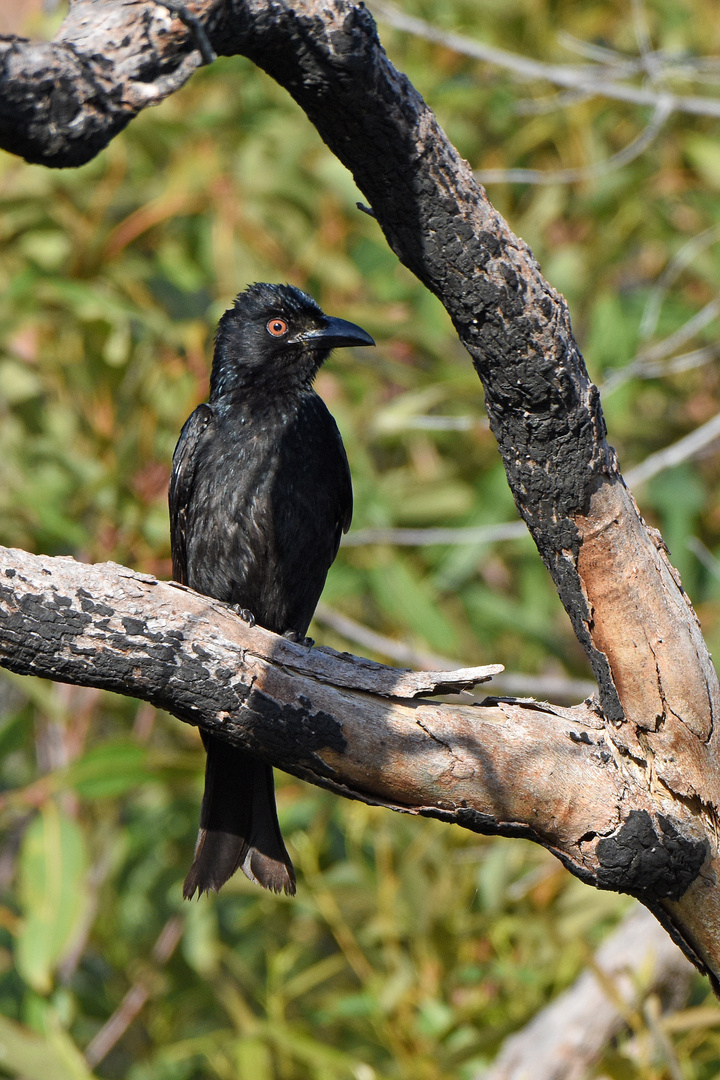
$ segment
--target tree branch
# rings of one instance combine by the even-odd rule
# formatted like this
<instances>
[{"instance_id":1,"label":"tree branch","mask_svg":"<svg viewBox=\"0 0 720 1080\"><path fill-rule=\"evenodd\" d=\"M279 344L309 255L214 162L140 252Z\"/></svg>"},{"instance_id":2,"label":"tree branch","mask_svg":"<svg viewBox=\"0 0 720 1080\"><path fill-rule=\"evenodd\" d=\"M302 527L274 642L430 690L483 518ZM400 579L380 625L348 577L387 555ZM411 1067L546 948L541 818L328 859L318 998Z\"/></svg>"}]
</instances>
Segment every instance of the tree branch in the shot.
<instances>
[{"instance_id":1,"label":"tree branch","mask_svg":"<svg viewBox=\"0 0 720 1080\"><path fill-rule=\"evenodd\" d=\"M0 663L12 671L130 694L244 747L288 772L342 795L412 814L435 817L481 833L525 837L546 846L586 883L636 894L667 924L683 925L683 898L702 882L692 910L703 900L702 917L709 918L717 899L702 870L710 847L696 816L646 790L623 767L605 735L603 718L588 704L569 708L498 699L472 706L432 703L419 695L459 690L500 668L413 674L324 649L309 649L246 623L227 607L184 588L110 563L90 566L65 558L40 557L0 548ZM683 933L683 949L703 968L703 934L696 941Z\"/></svg>"},{"instance_id":2,"label":"tree branch","mask_svg":"<svg viewBox=\"0 0 720 1080\"><path fill-rule=\"evenodd\" d=\"M220 606L127 571L12 555L3 584L3 662L13 669L129 692L242 744L282 768L343 794L491 832L528 836L550 848L582 879L640 896L698 964L716 977L720 971L720 910L716 887L720 773L715 726L720 690L697 620L658 535L646 529L608 443L599 399L572 335L567 305L543 278L529 248L511 233L412 85L388 62L367 9L344 0L197 0L188 6L218 54L248 56L289 91L357 182L395 254L443 301L484 385L488 415L520 513L533 536L598 680L602 713L501 702L474 709L412 701L396 672L385 689L355 690L378 669L302 650L244 626ZM32 160L58 166L87 161L143 107L173 91L201 61L191 29L158 4L126 0L76 0L56 40L47 46L4 38L0 43L0 144Z\"/></svg>"}]
</instances>

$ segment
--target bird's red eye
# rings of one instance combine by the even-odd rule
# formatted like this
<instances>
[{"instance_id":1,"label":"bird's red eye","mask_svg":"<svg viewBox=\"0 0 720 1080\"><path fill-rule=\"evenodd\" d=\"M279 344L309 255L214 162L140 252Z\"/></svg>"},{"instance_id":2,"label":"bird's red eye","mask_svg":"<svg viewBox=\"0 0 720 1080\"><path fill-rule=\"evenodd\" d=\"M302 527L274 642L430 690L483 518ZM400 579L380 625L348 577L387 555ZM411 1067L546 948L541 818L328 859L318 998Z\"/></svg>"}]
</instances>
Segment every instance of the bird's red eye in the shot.
<instances>
[{"instance_id":1,"label":"bird's red eye","mask_svg":"<svg viewBox=\"0 0 720 1080\"><path fill-rule=\"evenodd\" d=\"M272 336L279 337L287 333L288 325L286 321L280 318L272 318L267 324L267 330Z\"/></svg>"}]
</instances>

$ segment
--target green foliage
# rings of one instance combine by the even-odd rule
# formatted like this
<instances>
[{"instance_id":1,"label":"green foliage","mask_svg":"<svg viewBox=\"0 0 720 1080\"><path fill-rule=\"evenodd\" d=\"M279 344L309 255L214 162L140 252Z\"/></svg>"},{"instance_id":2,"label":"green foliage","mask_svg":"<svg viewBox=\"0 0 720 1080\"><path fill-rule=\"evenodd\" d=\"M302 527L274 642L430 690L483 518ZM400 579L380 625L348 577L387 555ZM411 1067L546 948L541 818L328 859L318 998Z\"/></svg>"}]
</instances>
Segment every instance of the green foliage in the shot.
<instances>
[{"instance_id":1,"label":"green foliage","mask_svg":"<svg viewBox=\"0 0 720 1080\"><path fill-rule=\"evenodd\" d=\"M276 1080L471 1080L503 1040L572 980L628 903L579 885L547 854L521 841L483 839L453 828L339 800L288 778L280 779L279 816L299 873L297 899L272 898L238 877L217 897L182 905L180 884L191 857L201 795L202 754L195 732L131 699L3 675L0 694L0 1073L41 1079L89 1076L81 1055L131 990L146 1002L94 1075L132 1080ZM363 197L286 94L243 59L221 59L159 108L143 113L98 159L79 170L55 173L0 157L0 543L95 561L111 559L167 577L170 571L166 494L170 458L182 421L205 393L214 323L237 291L251 280L290 280L313 293L325 309L366 326L380 344L372 355L338 353L317 381L346 438L356 494L355 527L485 525L514 519L513 505L483 412L481 387L440 305L395 261L375 223L354 206ZM716 123L677 114L640 158L616 171L564 186L492 184L489 194L571 303L574 325L594 379L602 386L610 437L626 469L687 433L720 408L717 366L711 362L616 380L637 352L677 331L717 294L720 270L716 241L682 261L686 242L718 224ZM473 663L497 661L527 673L590 674L544 569L528 540L498 545L343 548L327 584L326 601L384 634ZM522 83L450 50L380 26L389 53L429 102L474 168L572 168L606 160L641 134L648 112L606 100L548 101L548 86ZM636 53L631 5L563 0L406 0L405 9L444 28L545 60L571 61L556 32ZM644 514L663 531L716 652L720 644L720 515L717 454L660 475L638 494ZM651 0L646 9L654 45L692 57L720 50L715 3ZM671 1042L686 1080L708 1080L720 1071L719 1017L698 980L691 1009L672 1019ZM650 1080L676 1075L641 1016L630 1039L608 1051L601 1074ZM715 319L687 339L686 350L714 344ZM661 295L656 283L679 252L678 272ZM314 636L343 649L349 643L318 628ZM674 90L697 92L678 76Z\"/></svg>"},{"instance_id":2,"label":"green foliage","mask_svg":"<svg viewBox=\"0 0 720 1080\"><path fill-rule=\"evenodd\" d=\"M61 813L55 800L48 799L24 833L18 862L19 870L18 895L23 914L23 923L17 935L16 961L19 974L30 987L42 994L48 994L52 988L52 975L68 952L80 928L87 905L85 882L87 874L87 859L82 831L73 818Z\"/></svg>"},{"instance_id":3,"label":"green foliage","mask_svg":"<svg viewBox=\"0 0 720 1080\"><path fill-rule=\"evenodd\" d=\"M22 1076L24 1080L46 1080L51 1077L55 1080L90 1080L92 1075L75 1045L54 1018L41 1036L0 1015L0 1037L3 1049L3 1068L9 1074Z\"/></svg>"}]
</instances>

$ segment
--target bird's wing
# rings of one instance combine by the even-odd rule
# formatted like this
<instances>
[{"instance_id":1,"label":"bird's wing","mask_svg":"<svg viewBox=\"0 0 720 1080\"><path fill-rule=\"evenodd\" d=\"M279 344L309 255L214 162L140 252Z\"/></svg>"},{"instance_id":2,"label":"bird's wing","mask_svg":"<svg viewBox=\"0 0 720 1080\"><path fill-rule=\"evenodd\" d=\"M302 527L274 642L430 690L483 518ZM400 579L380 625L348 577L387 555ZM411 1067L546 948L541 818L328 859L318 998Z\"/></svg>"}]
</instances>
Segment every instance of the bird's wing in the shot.
<instances>
[{"instance_id":1,"label":"bird's wing","mask_svg":"<svg viewBox=\"0 0 720 1080\"><path fill-rule=\"evenodd\" d=\"M325 512L330 518L324 516L325 528L333 527L334 546L331 553L330 564L336 557L343 533L347 533L350 527L353 511L353 490L350 470L345 449L337 423L325 404L318 395L314 394L308 405L313 419L313 433L316 440L316 453L327 471L324 476L323 488L328 501Z\"/></svg>"},{"instance_id":2,"label":"bird's wing","mask_svg":"<svg viewBox=\"0 0 720 1080\"><path fill-rule=\"evenodd\" d=\"M213 411L209 405L201 404L194 411L183 426L173 457L172 468L169 490L169 504L173 579L182 584L187 584L186 529L187 525L187 510L193 488L197 459L198 447L213 419Z\"/></svg>"},{"instance_id":3,"label":"bird's wing","mask_svg":"<svg viewBox=\"0 0 720 1080\"><path fill-rule=\"evenodd\" d=\"M340 522L342 533L347 533L351 524L353 512L353 494L351 476L350 470L344 446L338 429L338 436L344 464L343 477L343 482L341 486L341 512L342 516ZM339 547L341 537L338 531L337 543Z\"/></svg>"}]
</instances>

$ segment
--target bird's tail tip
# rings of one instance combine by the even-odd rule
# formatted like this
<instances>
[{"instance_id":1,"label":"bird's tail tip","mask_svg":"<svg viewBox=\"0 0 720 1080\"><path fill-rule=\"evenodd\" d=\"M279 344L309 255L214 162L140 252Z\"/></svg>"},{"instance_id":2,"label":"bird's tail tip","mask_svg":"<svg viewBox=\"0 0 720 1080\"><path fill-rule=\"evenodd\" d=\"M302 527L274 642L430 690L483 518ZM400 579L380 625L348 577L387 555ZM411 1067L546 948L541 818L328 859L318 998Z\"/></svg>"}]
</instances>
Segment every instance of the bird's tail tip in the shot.
<instances>
[{"instance_id":1,"label":"bird's tail tip","mask_svg":"<svg viewBox=\"0 0 720 1080\"><path fill-rule=\"evenodd\" d=\"M292 896L296 895L296 878L293 866L288 857L287 862L266 855L251 847L239 867L249 880L274 893ZM197 892L198 900L203 894L213 891L217 893L238 867L236 866L228 873L217 873L217 867L206 864L206 860L196 858L183 883L182 895L184 900L192 900Z\"/></svg>"}]
</instances>

